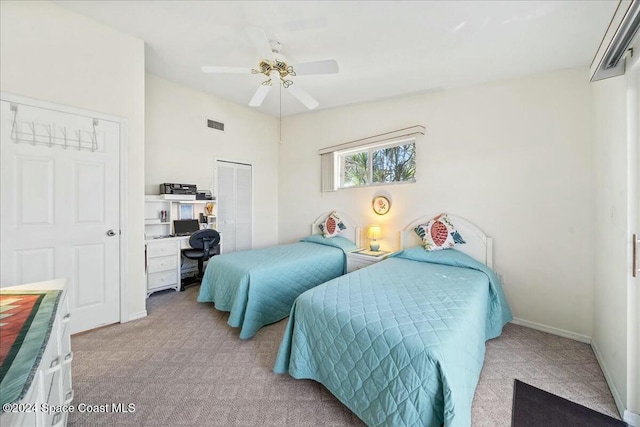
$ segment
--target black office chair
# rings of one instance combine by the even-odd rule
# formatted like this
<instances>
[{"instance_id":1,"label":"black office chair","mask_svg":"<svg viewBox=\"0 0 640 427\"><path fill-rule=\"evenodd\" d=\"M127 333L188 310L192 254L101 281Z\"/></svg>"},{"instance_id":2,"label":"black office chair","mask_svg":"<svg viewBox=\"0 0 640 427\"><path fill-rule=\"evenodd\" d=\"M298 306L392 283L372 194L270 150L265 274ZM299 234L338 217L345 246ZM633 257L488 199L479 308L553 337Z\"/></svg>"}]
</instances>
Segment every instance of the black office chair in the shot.
<instances>
[{"instance_id":1,"label":"black office chair","mask_svg":"<svg viewBox=\"0 0 640 427\"><path fill-rule=\"evenodd\" d=\"M189 241L190 249L184 249L181 254L188 259L194 259L198 261L198 273L197 275L187 279L181 283L181 290L184 290L185 286L196 282L200 282L203 276L203 263L213 256L219 253L220 234L215 230L211 229L203 229L195 232L191 235Z\"/></svg>"}]
</instances>

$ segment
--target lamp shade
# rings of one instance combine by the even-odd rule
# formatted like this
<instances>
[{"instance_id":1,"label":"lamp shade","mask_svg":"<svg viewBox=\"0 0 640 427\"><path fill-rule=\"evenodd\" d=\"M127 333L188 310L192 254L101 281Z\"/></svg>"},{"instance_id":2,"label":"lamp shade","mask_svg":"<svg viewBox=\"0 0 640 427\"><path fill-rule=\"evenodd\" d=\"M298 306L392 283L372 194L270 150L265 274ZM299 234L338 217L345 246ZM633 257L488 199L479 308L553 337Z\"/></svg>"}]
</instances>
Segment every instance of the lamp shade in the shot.
<instances>
[{"instance_id":1,"label":"lamp shade","mask_svg":"<svg viewBox=\"0 0 640 427\"><path fill-rule=\"evenodd\" d=\"M369 227L368 232L368 238L371 239L379 239L381 236L381 229L378 225L373 225Z\"/></svg>"}]
</instances>

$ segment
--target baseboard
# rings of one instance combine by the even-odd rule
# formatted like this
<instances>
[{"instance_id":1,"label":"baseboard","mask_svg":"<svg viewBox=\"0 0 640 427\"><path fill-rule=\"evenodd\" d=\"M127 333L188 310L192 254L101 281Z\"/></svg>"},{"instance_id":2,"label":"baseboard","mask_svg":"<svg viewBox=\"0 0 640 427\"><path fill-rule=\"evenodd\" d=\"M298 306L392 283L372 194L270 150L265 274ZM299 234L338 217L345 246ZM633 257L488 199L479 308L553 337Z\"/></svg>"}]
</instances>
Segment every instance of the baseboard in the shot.
<instances>
[{"instance_id":1,"label":"baseboard","mask_svg":"<svg viewBox=\"0 0 640 427\"><path fill-rule=\"evenodd\" d=\"M638 414L625 410L624 413L623 421L630 425L628 426L636 427L640 427L640 414Z\"/></svg>"},{"instance_id":2,"label":"baseboard","mask_svg":"<svg viewBox=\"0 0 640 427\"><path fill-rule=\"evenodd\" d=\"M148 311L144 310L143 311L136 313L130 315L128 321L131 321L143 318L147 316L147 312Z\"/></svg>"},{"instance_id":3,"label":"baseboard","mask_svg":"<svg viewBox=\"0 0 640 427\"><path fill-rule=\"evenodd\" d=\"M612 394L615 403L619 413L626 415L625 405L620 396L617 389L614 384L611 376L605 364L604 363L599 350L595 341L592 341L591 344L592 349L596 357L598 363L603 373L608 386ZM628 422L626 419L623 421Z\"/></svg>"},{"instance_id":4,"label":"baseboard","mask_svg":"<svg viewBox=\"0 0 640 427\"><path fill-rule=\"evenodd\" d=\"M522 326L528 327L532 329L538 330L559 336L571 339L588 344L591 344L591 337L573 332L530 321L518 318L514 318L511 323Z\"/></svg>"}]
</instances>

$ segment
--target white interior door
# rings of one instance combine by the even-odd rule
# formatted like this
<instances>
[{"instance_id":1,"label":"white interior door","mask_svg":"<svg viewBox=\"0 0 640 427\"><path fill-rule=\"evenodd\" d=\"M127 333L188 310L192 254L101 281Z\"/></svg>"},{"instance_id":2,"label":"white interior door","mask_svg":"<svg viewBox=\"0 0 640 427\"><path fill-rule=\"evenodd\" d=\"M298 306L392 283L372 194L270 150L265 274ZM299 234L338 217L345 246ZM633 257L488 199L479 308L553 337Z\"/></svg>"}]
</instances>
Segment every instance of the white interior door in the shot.
<instances>
[{"instance_id":1,"label":"white interior door","mask_svg":"<svg viewBox=\"0 0 640 427\"><path fill-rule=\"evenodd\" d=\"M120 321L119 256L119 156L120 132L119 123L103 120L95 122L89 115L74 114L4 101L0 105L1 126L0 173L0 285L7 286L65 277L68 281L71 310L71 332L74 333ZM36 143L15 142L14 136L24 140L36 139ZM89 150L94 133L97 137L95 147ZM83 150L78 148L78 140L82 141Z\"/></svg>"},{"instance_id":2,"label":"white interior door","mask_svg":"<svg viewBox=\"0 0 640 427\"><path fill-rule=\"evenodd\" d=\"M221 161L216 161L217 170L216 174L217 192L218 231L222 234L222 253L230 253L236 251L235 228L235 217L234 184L235 169L232 163Z\"/></svg>"},{"instance_id":3,"label":"white interior door","mask_svg":"<svg viewBox=\"0 0 640 427\"><path fill-rule=\"evenodd\" d=\"M222 253L229 253L244 250L252 249L252 165L223 161L216 161L217 204L218 220L218 229L222 234Z\"/></svg>"}]
</instances>

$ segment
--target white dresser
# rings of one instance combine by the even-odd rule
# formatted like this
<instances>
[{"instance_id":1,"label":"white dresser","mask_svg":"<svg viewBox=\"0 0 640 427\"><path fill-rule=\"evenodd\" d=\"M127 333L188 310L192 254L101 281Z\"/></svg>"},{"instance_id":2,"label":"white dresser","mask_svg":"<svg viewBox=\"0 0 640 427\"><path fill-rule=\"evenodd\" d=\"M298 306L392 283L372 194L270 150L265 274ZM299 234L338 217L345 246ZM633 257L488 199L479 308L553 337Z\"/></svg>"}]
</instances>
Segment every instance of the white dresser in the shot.
<instances>
[{"instance_id":1,"label":"white dresser","mask_svg":"<svg viewBox=\"0 0 640 427\"><path fill-rule=\"evenodd\" d=\"M4 292L41 291L61 291L54 310L46 319L39 319L40 323L49 320L52 324L48 338L43 344L44 350L42 356L31 371L30 380L27 380L27 391L21 399L3 406L3 410L0 416L0 426L5 427L11 426L56 427L67 425L68 411L64 409L70 407L74 396L72 385L71 364L73 357L70 338L70 315L66 284L66 279L55 280L17 286L0 288L0 292ZM20 360L22 348L17 354L12 366Z\"/></svg>"}]
</instances>

